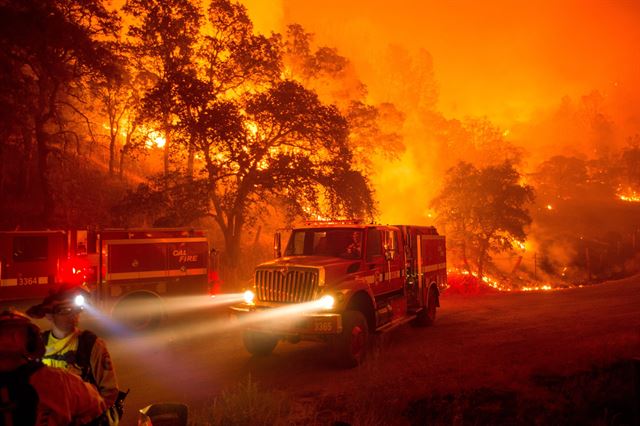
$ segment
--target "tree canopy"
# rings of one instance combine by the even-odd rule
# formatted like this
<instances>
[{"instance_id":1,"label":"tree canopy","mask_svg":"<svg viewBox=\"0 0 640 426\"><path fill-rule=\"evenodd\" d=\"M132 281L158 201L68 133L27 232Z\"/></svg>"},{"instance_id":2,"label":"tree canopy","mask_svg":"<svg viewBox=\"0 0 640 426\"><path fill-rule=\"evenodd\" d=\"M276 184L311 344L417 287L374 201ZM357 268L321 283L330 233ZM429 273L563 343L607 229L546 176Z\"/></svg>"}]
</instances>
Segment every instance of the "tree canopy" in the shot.
<instances>
[{"instance_id":1,"label":"tree canopy","mask_svg":"<svg viewBox=\"0 0 640 426\"><path fill-rule=\"evenodd\" d=\"M526 226L530 224L531 220L527 207L534 199L533 187L520 183L520 175L510 162L479 168L465 162L461 162L448 171L441 192L432 202L432 207L437 211L439 220L446 224L446 233L450 242L454 243L460 251L462 261L467 270L475 269L481 278L484 274L486 265L491 259L491 254L513 248L515 242L523 242L526 237Z\"/></svg>"},{"instance_id":2,"label":"tree canopy","mask_svg":"<svg viewBox=\"0 0 640 426\"><path fill-rule=\"evenodd\" d=\"M69 0L7 0L0 3L0 59L2 96L0 110L11 112L1 117L4 135L0 149L13 152L24 161L24 167L12 172L19 175L29 173L28 159L35 156L38 186L29 185L30 177L25 175L18 176L17 180L23 182L20 189L30 200L40 200L40 220L46 222L52 219L49 213L55 209L55 192L52 188L52 177L49 161L51 154L57 155L65 149L70 140L77 143L82 133L92 135L92 130L86 116L86 89L89 78L117 73L109 42L118 30L119 20L116 14L106 10L102 2L98 0L77 1ZM89 127L83 132L78 132L74 127L74 118L80 118ZM1 169L2 174L11 174Z\"/></svg>"},{"instance_id":3,"label":"tree canopy","mask_svg":"<svg viewBox=\"0 0 640 426\"><path fill-rule=\"evenodd\" d=\"M346 117L334 106L324 103L315 92L290 79L283 78L282 63L283 46L277 34L270 37L255 34L244 6L224 0L213 0L210 5L199 33L194 35L193 60L188 64L168 70L149 93L146 99L159 105L166 101L167 109L145 107L146 113L156 117L163 117L167 112L171 114L171 130L175 143L193 155L188 166L177 169L178 174L168 174L163 184L142 185L127 201L127 211L153 212L154 223L182 225L199 211L201 217L212 217L225 237L225 255L232 267L237 260L243 229L257 218L262 210L275 200L283 202L299 215L372 216L375 209L372 192L363 173L353 168L353 151L349 143L350 127ZM184 208L184 203L175 203L189 193L203 195L199 206L186 215L174 210ZM135 199L145 199L145 207L136 209ZM156 9L146 9L141 17ZM147 38L156 40L150 33Z\"/></svg>"}]
</instances>

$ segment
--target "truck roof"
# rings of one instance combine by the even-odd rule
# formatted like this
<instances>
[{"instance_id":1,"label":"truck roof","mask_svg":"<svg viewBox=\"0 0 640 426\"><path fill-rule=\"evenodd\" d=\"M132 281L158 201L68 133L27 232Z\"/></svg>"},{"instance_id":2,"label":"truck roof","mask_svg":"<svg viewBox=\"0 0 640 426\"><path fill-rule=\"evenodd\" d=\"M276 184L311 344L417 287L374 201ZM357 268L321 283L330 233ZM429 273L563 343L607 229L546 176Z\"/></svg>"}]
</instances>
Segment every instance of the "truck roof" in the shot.
<instances>
[{"instance_id":1,"label":"truck roof","mask_svg":"<svg viewBox=\"0 0 640 426\"><path fill-rule=\"evenodd\" d=\"M50 229L42 230L38 230L34 229L32 230L24 229L19 230L4 230L0 231L0 234L5 235L9 234L12 235L43 235L60 234L64 234L67 232L63 230L48 230Z\"/></svg>"},{"instance_id":2,"label":"truck roof","mask_svg":"<svg viewBox=\"0 0 640 426\"><path fill-rule=\"evenodd\" d=\"M421 225L401 225L391 224L365 223L360 220L337 220L333 221L307 221L304 225L295 227L294 229L312 229L335 228L341 228L364 229L370 227L392 227L402 229L405 233L414 230L422 234L438 235L437 229L433 226Z\"/></svg>"},{"instance_id":3,"label":"truck roof","mask_svg":"<svg viewBox=\"0 0 640 426\"><path fill-rule=\"evenodd\" d=\"M157 238L193 237L207 237L207 230L190 228L133 228L129 229L119 228L121 229L113 228L98 231L102 239L134 239Z\"/></svg>"}]
</instances>

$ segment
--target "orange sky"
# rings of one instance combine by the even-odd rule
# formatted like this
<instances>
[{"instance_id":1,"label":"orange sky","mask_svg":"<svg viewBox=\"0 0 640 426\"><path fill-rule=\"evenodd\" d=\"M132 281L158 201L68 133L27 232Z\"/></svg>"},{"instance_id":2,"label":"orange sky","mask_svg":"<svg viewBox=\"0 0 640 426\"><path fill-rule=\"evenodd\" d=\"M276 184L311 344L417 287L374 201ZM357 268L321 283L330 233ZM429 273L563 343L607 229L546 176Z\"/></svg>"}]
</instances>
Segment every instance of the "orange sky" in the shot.
<instances>
[{"instance_id":1,"label":"orange sky","mask_svg":"<svg viewBox=\"0 0 640 426\"><path fill-rule=\"evenodd\" d=\"M315 34L319 43L338 47L343 54L354 61L362 78L369 87L374 102L382 91L375 82L367 78L375 67L376 60L389 44L398 44L410 50L425 49L431 53L440 90L439 109L449 116L487 115L502 125L529 119L536 110L556 105L563 95L579 96L594 89L607 93L614 90L628 90L637 94L640 71L640 2L632 0L492 1L446 1L316 0L245 0L259 31L281 31L284 23L298 22Z\"/></svg>"},{"instance_id":2,"label":"orange sky","mask_svg":"<svg viewBox=\"0 0 640 426\"><path fill-rule=\"evenodd\" d=\"M420 1L342 0L243 0L258 32L283 31L288 23L297 23L316 35L317 44L335 47L354 63L359 76L369 89L369 103L391 101L409 115L404 130L404 140L407 150L401 161L385 164L371 177L379 202L382 222L430 222L428 202L438 189L441 176L420 162L429 151L430 137L420 130L418 115L413 117L403 98L392 94L393 66L385 55L391 45L400 46L415 58L421 48L431 54L439 95L437 109L448 119L485 116L503 129L509 130L509 139L526 150L525 164L530 170L553 154L594 156L594 129L580 116L558 115L562 99L566 97L578 113L584 106L582 97L597 90L601 111L614 126L608 144L621 148L629 136L640 133L640 3L635 0L545 0L528 1L508 0L428 0Z\"/></svg>"}]
</instances>

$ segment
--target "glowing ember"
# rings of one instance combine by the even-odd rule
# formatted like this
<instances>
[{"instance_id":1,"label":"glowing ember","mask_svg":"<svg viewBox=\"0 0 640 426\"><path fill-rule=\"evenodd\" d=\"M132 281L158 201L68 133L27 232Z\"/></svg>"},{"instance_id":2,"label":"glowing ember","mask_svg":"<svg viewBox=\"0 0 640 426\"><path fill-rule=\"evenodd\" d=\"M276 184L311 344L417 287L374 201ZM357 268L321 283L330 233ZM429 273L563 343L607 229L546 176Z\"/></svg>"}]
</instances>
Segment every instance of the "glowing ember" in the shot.
<instances>
[{"instance_id":1,"label":"glowing ember","mask_svg":"<svg viewBox=\"0 0 640 426\"><path fill-rule=\"evenodd\" d=\"M636 193L635 191L631 191L623 194L618 194L618 198L623 201L630 202L640 202L640 194Z\"/></svg>"},{"instance_id":2,"label":"glowing ember","mask_svg":"<svg viewBox=\"0 0 640 426\"><path fill-rule=\"evenodd\" d=\"M550 285L546 284L545 285L527 287L523 287L519 290L526 292L533 291L542 291L557 290Z\"/></svg>"},{"instance_id":3,"label":"glowing ember","mask_svg":"<svg viewBox=\"0 0 640 426\"><path fill-rule=\"evenodd\" d=\"M552 210L553 208L554 207L550 204L549 204L546 206L547 210Z\"/></svg>"}]
</instances>

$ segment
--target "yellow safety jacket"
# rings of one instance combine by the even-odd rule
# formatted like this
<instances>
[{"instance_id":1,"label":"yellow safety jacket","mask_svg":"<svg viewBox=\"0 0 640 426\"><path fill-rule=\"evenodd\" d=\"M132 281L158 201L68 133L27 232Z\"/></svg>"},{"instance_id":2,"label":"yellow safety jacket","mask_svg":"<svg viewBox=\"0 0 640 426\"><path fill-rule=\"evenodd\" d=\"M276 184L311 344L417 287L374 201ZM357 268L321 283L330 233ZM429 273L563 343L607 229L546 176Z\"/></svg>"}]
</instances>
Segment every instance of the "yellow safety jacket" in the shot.
<instances>
[{"instance_id":1,"label":"yellow safety jacket","mask_svg":"<svg viewBox=\"0 0 640 426\"><path fill-rule=\"evenodd\" d=\"M96 338L91 350L89 358L90 374L91 378L84 377L82 367L78 362L78 350L80 338L84 331L77 329L69 335L61 339L55 338L51 332L46 333L46 351L43 360L44 364L52 367L59 368L69 371L94 384L108 407L111 407L115 402L118 395L118 386L115 371L108 351L105 342L100 338Z\"/></svg>"}]
</instances>

